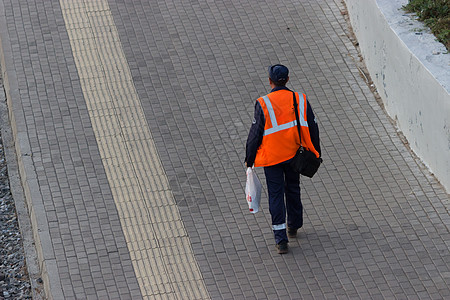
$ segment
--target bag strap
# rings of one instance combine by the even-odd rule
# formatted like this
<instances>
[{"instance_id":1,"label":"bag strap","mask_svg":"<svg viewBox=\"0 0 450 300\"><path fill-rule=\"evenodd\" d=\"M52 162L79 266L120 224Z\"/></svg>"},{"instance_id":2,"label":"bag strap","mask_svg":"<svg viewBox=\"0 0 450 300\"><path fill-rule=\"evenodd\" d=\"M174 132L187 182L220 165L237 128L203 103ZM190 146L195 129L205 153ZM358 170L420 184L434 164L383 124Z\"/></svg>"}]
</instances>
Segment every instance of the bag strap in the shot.
<instances>
[{"instance_id":1,"label":"bag strap","mask_svg":"<svg viewBox=\"0 0 450 300\"><path fill-rule=\"evenodd\" d=\"M303 150L303 147L301 141L301 130L299 117L298 110L298 105L296 99L295 92L293 92L293 98L294 108L297 124L297 128L299 136L300 142L300 149Z\"/></svg>"}]
</instances>

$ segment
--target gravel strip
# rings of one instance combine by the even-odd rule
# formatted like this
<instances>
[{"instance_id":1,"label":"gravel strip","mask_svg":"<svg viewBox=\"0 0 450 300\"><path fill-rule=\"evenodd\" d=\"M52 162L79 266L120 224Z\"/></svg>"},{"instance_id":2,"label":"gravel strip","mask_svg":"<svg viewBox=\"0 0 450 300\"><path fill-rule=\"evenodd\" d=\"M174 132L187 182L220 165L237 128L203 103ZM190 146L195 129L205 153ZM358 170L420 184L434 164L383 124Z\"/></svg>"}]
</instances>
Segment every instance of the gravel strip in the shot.
<instances>
[{"instance_id":1,"label":"gravel strip","mask_svg":"<svg viewBox=\"0 0 450 300\"><path fill-rule=\"evenodd\" d=\"M0 133L0 299L32 299L32 294L29 275L27 269L25 259L22 236L20 230L14 200L10 189L7 165L5 155L3 140ZM0 100L4 101L3 87L0 79L0 91L1 95ZM0 128L2 132L4 128Z\"/></svg>"}]
</instances>

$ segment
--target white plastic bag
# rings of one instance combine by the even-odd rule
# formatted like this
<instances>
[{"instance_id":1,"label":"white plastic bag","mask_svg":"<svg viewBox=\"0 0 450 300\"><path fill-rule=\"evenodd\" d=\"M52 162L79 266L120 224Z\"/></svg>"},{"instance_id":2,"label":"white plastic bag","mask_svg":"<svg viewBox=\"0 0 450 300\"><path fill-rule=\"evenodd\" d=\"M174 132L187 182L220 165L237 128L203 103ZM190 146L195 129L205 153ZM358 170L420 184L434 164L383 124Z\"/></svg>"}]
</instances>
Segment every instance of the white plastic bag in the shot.
<instances>
[{"instance_id":1,"label":"white plastic bag","mask_svg":"<svg viewBox=\"0 0 450 300\"><path fill-rule=\"evenodd\" d=\"M247 174L247 178L245 190L246 194L246 199L249 207L249 211L252 213L257 213L259 210L260 203L261 197L261 191L262 187L261 183L253 169L250 167L248 167L246 172Z\"/></svg>"}]
</instances>

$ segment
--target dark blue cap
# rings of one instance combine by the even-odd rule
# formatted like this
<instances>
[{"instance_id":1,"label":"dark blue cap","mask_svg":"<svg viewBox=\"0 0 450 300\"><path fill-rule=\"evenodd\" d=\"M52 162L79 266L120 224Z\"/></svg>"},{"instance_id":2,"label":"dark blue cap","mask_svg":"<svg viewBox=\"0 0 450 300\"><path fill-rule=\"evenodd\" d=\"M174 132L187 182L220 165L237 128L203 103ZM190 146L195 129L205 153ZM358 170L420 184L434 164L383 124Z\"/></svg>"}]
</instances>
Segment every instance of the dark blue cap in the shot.
<instances>
[{"instance_id":1,"label":"dark blue cap","mask_svg":"<svg viewBox=\"0 0 450 300\"><path fill-rule=\"evenodd\" d=\"M288 78L289 71L287 67L283 65L279 64L275 64L277 65L270 66L268 67L268 71L270 79L274 82L276 83L286 81Z\"/></svg>"}]
</instances>

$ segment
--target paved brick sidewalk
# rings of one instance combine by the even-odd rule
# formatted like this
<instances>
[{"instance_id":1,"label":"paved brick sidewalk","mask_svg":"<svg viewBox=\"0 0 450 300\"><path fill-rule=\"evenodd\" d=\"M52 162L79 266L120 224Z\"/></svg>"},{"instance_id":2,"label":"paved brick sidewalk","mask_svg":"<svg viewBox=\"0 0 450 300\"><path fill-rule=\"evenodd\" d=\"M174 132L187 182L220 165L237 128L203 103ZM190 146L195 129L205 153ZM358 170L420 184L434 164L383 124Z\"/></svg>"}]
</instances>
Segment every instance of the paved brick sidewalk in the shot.
<instances>
[{"instance_id":1,"label":"paved brick sidewalk","mask_svg":"<svg viewBox=\"0 0 450 300\"><path fill-rule=\"evenodd\" d=\"M216 299L370 299L439 299L450 297L449 196L434 178L409 152L363 80L356 66L357 53L349 39L340 1L182 1L49 1L1 0L0 5L0 34L3 58L2 67L22 179L35 232L45 285L55 299L211 298ZM305 224L288 255L277 255L274 246L265 191L261 214L249 215L244 198L245 172L243 165L246 135L252 118L255 99L268 91L266 67L278 62L288 65L291 71L290 86L307 94L319 121L325 163L315 178L302 180L302 196L305 209ZM192 281L199 285L198 291L191 291Z\"/></svg>"}]
</instances>

